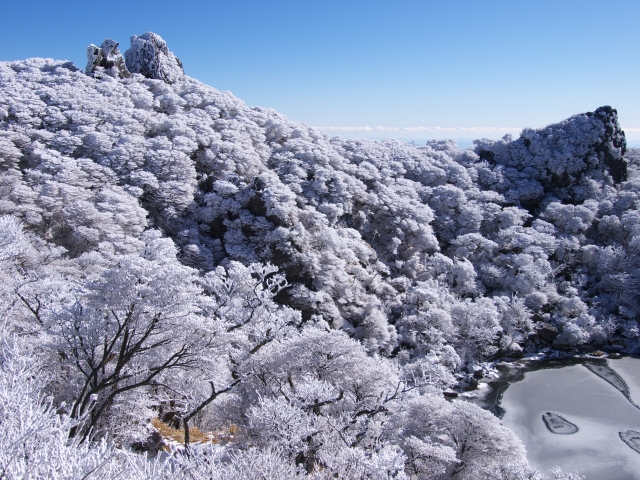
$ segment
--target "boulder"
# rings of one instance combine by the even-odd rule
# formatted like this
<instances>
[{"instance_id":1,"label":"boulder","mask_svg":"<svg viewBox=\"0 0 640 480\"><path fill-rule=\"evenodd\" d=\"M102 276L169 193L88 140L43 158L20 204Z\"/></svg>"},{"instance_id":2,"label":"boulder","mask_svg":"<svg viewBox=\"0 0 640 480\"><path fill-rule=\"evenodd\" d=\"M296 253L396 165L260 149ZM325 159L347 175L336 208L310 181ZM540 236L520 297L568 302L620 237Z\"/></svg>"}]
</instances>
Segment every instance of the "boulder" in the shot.
<instances>
[{"instance_id":1,"label":"boulder","mask_svg":"<svg viewBox=\"0 0 640 480\"><path fill-rule=\"evenodd\" d=\"M557 328L550 324L545 322L541 322L536 325L536 331L539 337L543 340L547 342L551 343L557 338L559 333Z\"/></svg>"},{"instance_id":2,"label":"boulder","mask_svg":"<svg viewBox=\"0 0 640 480\"><path fill-rule=\"evenodd\" d=\"M503 351L503 356L507 358L524 358L524 353L523 349L517 342L513 342L507 346Z\"/></svg>"},{"instance_id":3,"label":"boulder","mask_svg":"<svg viewBox=\"0 0 640 480\"><path fill-rule=\"evenodd\" d=\"M127 68L125 61L118 48L119 43L111 39L105 39L99 47L95 45L91 44L87 47L87 64L84 71L88 75L94 75L99 68L101 68L120 78L128 78L132 75Z\"/></svg>"},{"instance_id":4,"label":"boulder","mask_svg":"<svg viewBox=\"0 0 640 480\"><path fill-rule=\"evenodd\" d=\"M130 448L135 452L138 453L146 452L148 458L155 458L158 454L165 446L166 444L161 434L157 431L153 431L147 438L133 443Z\"/></svg>"},{"instance_id":5,"label":"boulder","mask_svg":"<svg viewBox=\"0 0 640 480\"><path fill-rule=\"evenodd\" d=\"M467 391L472 391L477 389L479 384L478 379L474 378L476 377L472 377L465 381L465 384L464 389Z\"/></svg>"},{"instance_id":6,"label":"boulder","mask_svg":"<svg viewBox=\"0 0 640 480\"><path fill-rule=\"evenodd\" d=\"M463 380L458 383L458 388L465 391L470 391L475 390L477 389L479 384L478 379L473 376L472 374L469 374L465 376Z\"/></svg>"},{"instance_id":7,"label":"boulder","mask_svg":"<svg viewBox=\"0 0 640 480\"><path fill-rule=\"evenodd\" d=\"M456 398L460 395L456 392L451 390L447 390L443 391L443 396L444 394L445 398L450 399Z\"/></svg>"},{"instance_id":8,"label":"boulder","mask_svg":"<svg viewBox=\"0 0 640 480\"><path fill-rule=\"evenodd\" d=\"M131 44L130 48L124 53L127 68L133 73L139 73L150 79L158 79L170 84L174 83L184 77L184 73L181 61L169 50L166 43L158 34L148 32L140 36L133 35L130 40Z\"/></svg>"}]
</instances>

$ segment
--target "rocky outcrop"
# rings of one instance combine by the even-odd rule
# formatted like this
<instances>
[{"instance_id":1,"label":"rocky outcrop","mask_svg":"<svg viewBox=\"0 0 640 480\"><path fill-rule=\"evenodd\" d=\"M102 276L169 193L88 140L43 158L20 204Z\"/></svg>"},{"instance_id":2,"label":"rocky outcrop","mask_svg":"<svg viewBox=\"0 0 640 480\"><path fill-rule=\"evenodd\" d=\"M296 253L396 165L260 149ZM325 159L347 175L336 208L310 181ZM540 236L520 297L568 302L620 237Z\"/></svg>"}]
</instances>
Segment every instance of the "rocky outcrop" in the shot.
<instances>
[{"instance_id":1,"label":"rocky outcrop","mask_svg":"<svg viewBox=\"0 0 640 480\"><path fill-rule=\"evenodd\" d=\"M627 163L623 157L627 149L625 134L618 123L617 110L609 106L605 106L597 109L594 113L589 112L585 115L591 115L602 122L605 128L605 132L600 142L596 143L592 147L599 157L600 162L607 168L615 183L620 183L627 180Z\"/></svg>"},{"instance_id":2,"label":"rocky outcrop","mask_svg":"<svg viewBox=\"0 0 640 480\"><path fill-rule=\"evenodd\" d=\"M166 43L159 35L151 32L147 32L139 37L135 35L130 38L131 46L125 53L126 66L133 73L139 73L150 79L158 79L170 84L174 83L184 77L184 73L181 61L169 50Z\"/></svg>"},{"instance_id":3,"label":"rocky outcrop","mask_svg":"<svg viewBox=\"0 0 640 480\"><path fill-rule=\"evenodd\" d=\"M500 141L483 140L475 142L475 150L481 159L492 165L501 167L502 181L491 186L510 200L519 204L533 212L543 198L550 195L566 203L574 204L584 201L584 182L591 178L602 178L609 175L615 184L627 180L627 163L623 157L627 150L625 135L618 122L617 111L608 105L591 112L576 115L562 122L539 129L524 129L518 139L512 141L509 136Z\"/></svg>"},{"instance_id":4,"label":"rocky outcrop","mask_svg":"<svg viewBox=\"0 0 640 480\"><path fill-rule=\"evenodd\" d=\"M87 47L87 64L84 71L88 75L94 75L100 68L115 76L122 78L128 78L132 75L127 68L125 61L118 47L119 43L111 39L105 39L99 47L92 44Z\"/></svg>"}]
</instances>

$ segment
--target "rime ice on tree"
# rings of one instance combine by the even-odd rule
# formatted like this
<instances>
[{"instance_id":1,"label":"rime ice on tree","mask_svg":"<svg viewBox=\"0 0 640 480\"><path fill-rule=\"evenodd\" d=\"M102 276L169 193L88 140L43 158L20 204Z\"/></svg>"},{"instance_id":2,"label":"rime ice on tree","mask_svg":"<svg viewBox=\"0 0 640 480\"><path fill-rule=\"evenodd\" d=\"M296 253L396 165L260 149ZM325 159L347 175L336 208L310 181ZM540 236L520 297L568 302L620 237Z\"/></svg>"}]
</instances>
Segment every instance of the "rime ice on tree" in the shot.
<instances>
[{"instance_id":1,"label":"rime ice on tree","mask_svg":"<svg viewBox=\"0 0 640 480\"><path fill-rule=\"evenodd\" d=\"M184 73L182 65L180 61L173 53L169 51L165 41L158 35L151 32L147 32L139 37L135 35L130 38L131 46L125 53L126 65L131 72L136 73L140 73L148 78L162 80L167 83L171 84L184 77Z\"/></svg>"}]
</instances>

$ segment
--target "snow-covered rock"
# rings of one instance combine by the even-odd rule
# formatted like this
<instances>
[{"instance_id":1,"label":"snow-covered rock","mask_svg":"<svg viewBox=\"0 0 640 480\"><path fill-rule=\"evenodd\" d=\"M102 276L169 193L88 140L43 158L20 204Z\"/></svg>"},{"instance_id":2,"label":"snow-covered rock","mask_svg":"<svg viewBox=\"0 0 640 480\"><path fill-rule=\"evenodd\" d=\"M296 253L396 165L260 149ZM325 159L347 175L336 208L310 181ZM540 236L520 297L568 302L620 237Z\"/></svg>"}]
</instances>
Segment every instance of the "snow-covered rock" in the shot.
<instances>
[{"instance_id":1,"label":"snow-covered rock","mask_svg":"<svg viewBox=\"0 0 640 480\"><path fill-rule=\"evenodd\" d=\"M509 199L532 211L536 208L545 194L551 194L568 204L586 201L589 180L606 181L604 177L609 177L613 183L618 184L627 180L627 163L623 158L627 150L625 135L618 122L617 110L609 106L603 106L594 111L575 115L561 122L539 129L524 129L519 138L512 141L511 136L507 136L500 141L484 140L475 141L477 154L491 165L500 166L505 178L495 187Z\"/></svg>"},{"instance_id":2,"label":"snow-covered rock","mask_svg":"<svg viewBox=\"0 0 640 480\"><path fill-rule=\"evenodd\" d=\"M141 74L148 78L161 80L167 83L172 84L184 77L184 73L181 61L170 51L169 52L166 42L158 35L152 32L148 32L138 37L135 35L130 38L131 46L125 53L126 65L131 72Z\"/></svg>"},{"instance_id":3,"label":"snow-covered rock","mask_svg":"<svg viewBox=\"0 0 640 480\"><path fill-rule=\"evenodd\" d=\"M92 75L100 68L111 71L117 76L121 78L128 78L132 75L126 67L125 61L118 47L119 43L107 37L98 48L96 45L90 44L87 48L87 64L85 68L85 74Z\"/></svg>"}]
</instances>

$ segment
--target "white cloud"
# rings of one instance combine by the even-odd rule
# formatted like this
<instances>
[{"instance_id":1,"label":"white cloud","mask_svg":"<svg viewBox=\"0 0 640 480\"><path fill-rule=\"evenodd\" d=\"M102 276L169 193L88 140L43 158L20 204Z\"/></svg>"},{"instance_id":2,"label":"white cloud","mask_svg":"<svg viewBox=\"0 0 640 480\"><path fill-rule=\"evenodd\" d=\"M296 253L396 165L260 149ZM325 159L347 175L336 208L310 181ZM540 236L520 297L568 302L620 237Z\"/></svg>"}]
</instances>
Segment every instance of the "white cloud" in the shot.
<instances>
[{"instance_id":1,"label":"white cloud","mask_svg":"<svg viewBox=\"0 0 640 480\"><path fill-rule=\"evenodd\" d=\"M410 132L480 132L503 132L508 133L516 131L519 132L523 129L519 127L441 127L437 126L433 127L383 127L379 126L375 127L365 126L348 127L334 126L319 126L314 128L326 131L365 131L370 132L374 131L387 132L405 131Z\"/></svg>"},{"instance_id":2,"label":"white cloud","mask_svg":"<svg viewBox=\"0 0 640 480\"><path fill-rule=\"evenodd\" d=\"M441 127L437 126L429 127L422 126L414 127L352 126L318 126L317 129L333 134L355 138L380 138L443 139L452 138L465 139L488 138L498 139L507 134L518 137L523 127ZM635 127L623 128L628 140L640 140L640 128Z\"/></svg>"},{"instance_id":3,"label":"white cloud","mask_svg":"<svg viewBox=\"0 0 640 480\"><path fill-rule=\"evenodd\" d=\"M502 137L506 134L519 135L522 129L519 127L441 127L437 126L429 127L420 126L416 127L407 127L357 126L353 127L337 126L320 126L315 128L317 128L328 133L353 138L380 138L419 139L441 139L456 138L461 139L490 138L498 139Z\"/></svg>"}]
</instances>

